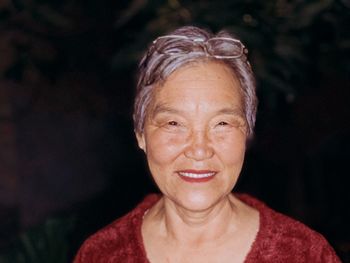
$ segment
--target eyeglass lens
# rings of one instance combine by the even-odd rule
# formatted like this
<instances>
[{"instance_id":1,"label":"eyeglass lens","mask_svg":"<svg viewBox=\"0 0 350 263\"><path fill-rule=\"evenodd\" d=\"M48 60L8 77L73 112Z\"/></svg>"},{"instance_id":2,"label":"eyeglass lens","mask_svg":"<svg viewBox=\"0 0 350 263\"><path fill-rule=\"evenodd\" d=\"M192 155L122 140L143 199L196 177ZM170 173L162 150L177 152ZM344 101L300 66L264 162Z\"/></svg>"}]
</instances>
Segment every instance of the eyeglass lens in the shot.
<instances>
[{"instance_id":1,"label":"eyeglass lens","mask_svg":"<svg viewBox=\"0 0 350 263\"><path fill-rule=\"evenodd\" d=\"M212 55L217 56L221 56L225 57L225 56L229 57L240 56L242 55L243 48L241 43L232 40L226 39L215 38L207 41L207 46L208 52Z\"/></svg>"}]
</instances>

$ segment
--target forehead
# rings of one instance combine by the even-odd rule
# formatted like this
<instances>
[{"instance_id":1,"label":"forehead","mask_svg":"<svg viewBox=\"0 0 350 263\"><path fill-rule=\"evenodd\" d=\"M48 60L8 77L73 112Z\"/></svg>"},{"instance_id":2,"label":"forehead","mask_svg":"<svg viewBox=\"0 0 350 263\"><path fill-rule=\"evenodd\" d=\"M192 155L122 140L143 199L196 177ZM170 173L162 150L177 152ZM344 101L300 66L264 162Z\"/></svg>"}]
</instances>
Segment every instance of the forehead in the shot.
<instances>
[{"instance_id":1,"label":"forehead","mask_svg":"<svg viewBox=\"0 0 350 263\"><path fill-rule=\"evenodd\" d=\"M232 70L222 63L209 61L186 65L178 69L174 72L160 85L156 88L153 94L152 105L158 104L184 102L187 100L196 100L200 103L201 100L207 100L209 95L213 101L218 100L218 103L234 103L235 105L240 107L242 104L242 100L240 84Z\"/></svg>"}]
</instances>

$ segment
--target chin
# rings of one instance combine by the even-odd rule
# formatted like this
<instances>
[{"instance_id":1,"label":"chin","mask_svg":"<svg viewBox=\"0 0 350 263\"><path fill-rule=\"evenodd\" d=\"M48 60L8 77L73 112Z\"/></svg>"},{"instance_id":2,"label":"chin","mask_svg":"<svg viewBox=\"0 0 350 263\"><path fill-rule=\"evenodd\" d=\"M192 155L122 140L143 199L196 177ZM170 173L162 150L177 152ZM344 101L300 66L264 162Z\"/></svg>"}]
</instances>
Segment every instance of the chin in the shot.
<instances>
[{"instance_id":1,"label":"chin","mask_svg":"<svg viewBox=\"0 0 350 263\"><path fill-rule=\"evenodd\" d=\"M181 206L188 210L193 211L203 211L210 208L211 207L218 203L222 198L222 196L206 193L208 192L197 191L199 192L183 193L180 197L176 198L176 203Z\"/></svg>"}]
</instances>

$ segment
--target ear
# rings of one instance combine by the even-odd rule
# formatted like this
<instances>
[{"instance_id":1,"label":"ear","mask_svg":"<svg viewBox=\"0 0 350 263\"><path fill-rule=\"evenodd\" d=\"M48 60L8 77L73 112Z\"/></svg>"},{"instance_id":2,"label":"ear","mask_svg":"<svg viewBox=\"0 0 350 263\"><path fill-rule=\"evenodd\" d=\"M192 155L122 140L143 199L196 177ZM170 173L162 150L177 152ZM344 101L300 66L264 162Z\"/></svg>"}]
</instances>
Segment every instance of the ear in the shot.
<instances>
[{"instance_id":1,"label":"ear","mask_svg":"<svg viewBox=\"0 0 350 263\"><path fill-rule=\"evenodd\" d=\"M146 144L145 140L144 133L141 133L137 132L135 133L139 148L141 148L145 153L146 151Z\"/></svg>"}]
</instances>

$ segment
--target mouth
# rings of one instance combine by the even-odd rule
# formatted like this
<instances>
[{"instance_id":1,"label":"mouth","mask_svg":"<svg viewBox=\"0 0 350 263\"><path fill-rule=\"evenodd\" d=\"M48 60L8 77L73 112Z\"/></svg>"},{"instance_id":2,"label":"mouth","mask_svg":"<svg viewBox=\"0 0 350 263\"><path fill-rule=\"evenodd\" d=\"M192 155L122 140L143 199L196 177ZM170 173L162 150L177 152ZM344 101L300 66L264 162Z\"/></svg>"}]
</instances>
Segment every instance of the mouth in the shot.
<instances>
[{"instance_id":1,"label":"mouth","mask_svg":"<svg viewBox=\"0 0 350 263\"><path fill-rule=\"evenodd\" d=\"M204 170L185 170L181 171L177 171L177 173L182 180L189 182L195 182L199 183L202 182L206 182L214 178L214 177L217 173L216 171Z\"/></svg>"}]
</instances>

